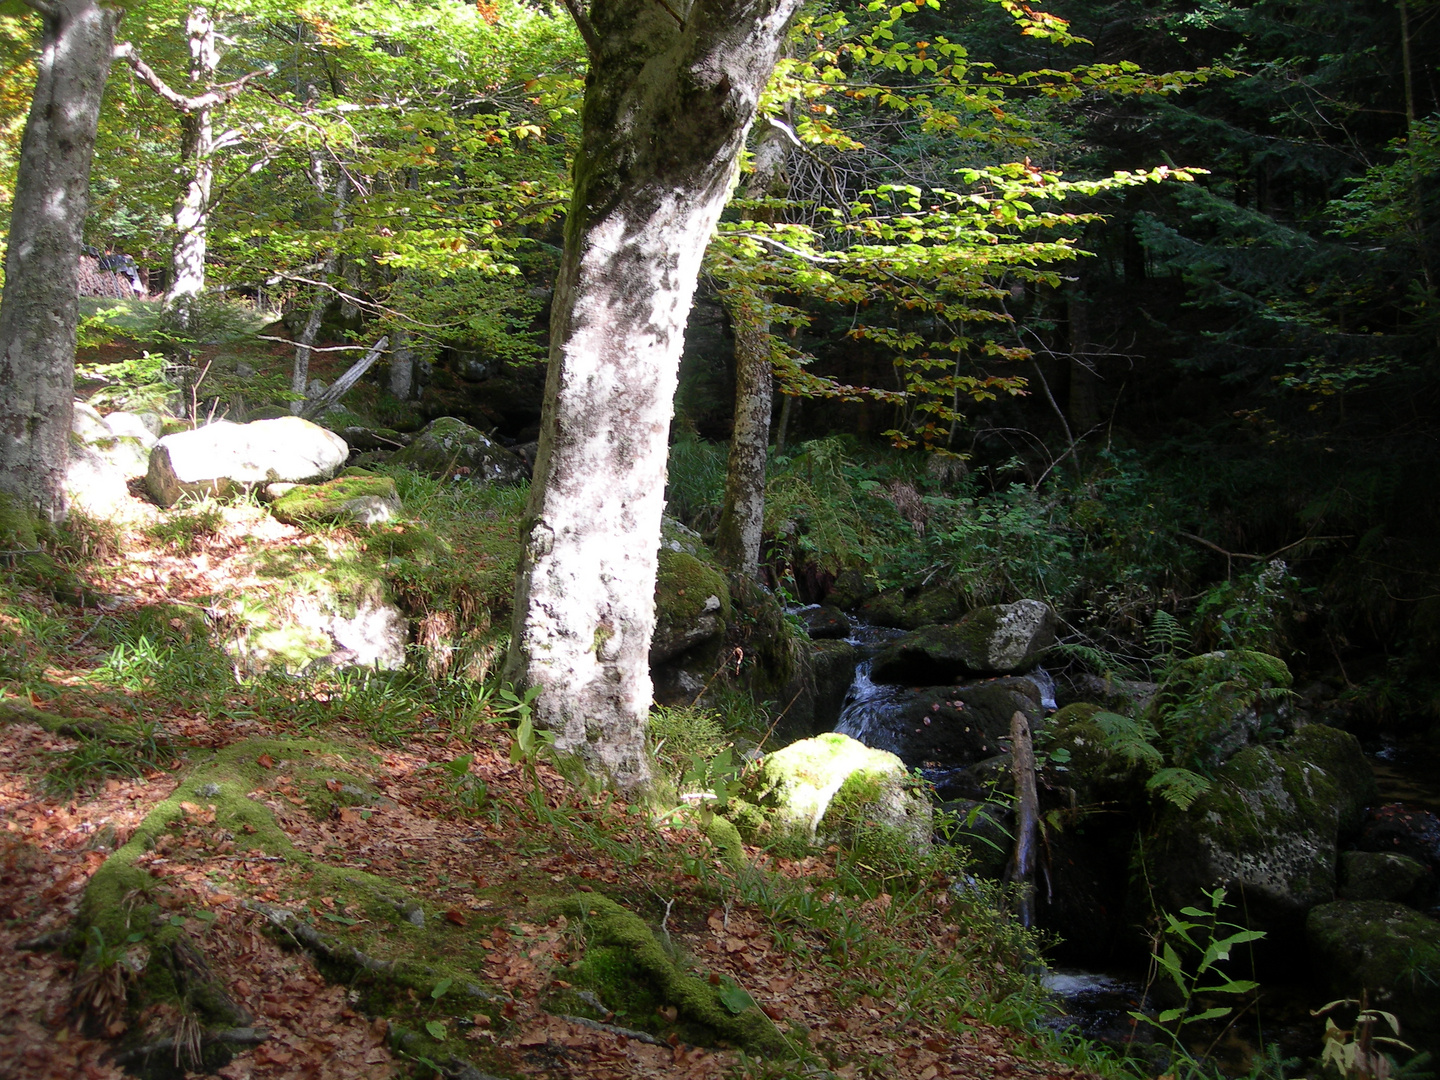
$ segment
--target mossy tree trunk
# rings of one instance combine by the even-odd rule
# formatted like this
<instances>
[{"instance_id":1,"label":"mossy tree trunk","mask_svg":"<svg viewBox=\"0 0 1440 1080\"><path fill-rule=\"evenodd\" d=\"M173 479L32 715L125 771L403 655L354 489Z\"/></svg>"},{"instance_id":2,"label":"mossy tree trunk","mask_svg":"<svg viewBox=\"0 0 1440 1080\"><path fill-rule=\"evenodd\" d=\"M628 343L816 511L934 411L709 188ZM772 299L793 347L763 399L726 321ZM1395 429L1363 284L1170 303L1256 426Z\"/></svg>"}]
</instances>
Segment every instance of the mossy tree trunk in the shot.
<instances>
[{"instance_id":1,"label":"mossy tree trunk","mask_svg":"<svg viewBox=\"0 0 1440 1080\"><path fill-rule=\"evenodd\" d=\"M64 479L68 465L74 382L79 261L88 206L90 173L102 97L121 13L87 0L26 0L43 18L42 48L33 100L22 141L8 236L3 297L0 301L0 489L52 521L65 517Z\"/></svg>"},{"instance_id":2,"label":"mossy tree trunk","mask_svg":"<svg viewBox=\"0 0 1440 1080\"><path fill-rule=\"evenodd\" d=\"M587 769L627 789L648 781L643 730L652 695L648 666L669 429L684 329L703 252L730 193L734 167L797 0L699 0L679 8L653 0L594 0L585 11L576 0L566 0L586 42L590 60L564 252L553 307L549 366L534 482L525 523L506 676L516 685L542 688L536 704L536 725L554 732L557 750L579 755Z\"/></svg>"},{"instance_id":3,"label":"mossy tree trunk","mask_svg":"<svg viewBox=\"0 0 1440 1080\"><path fill-rule=\"evenodd\" d=\"M759 578L767 461L773 397L773 367L770 322L764 313L769 294L738 281L727 287L725 305L734 327L736 377L735 406L723 501L716 542L716 557L729 569L755 579ZM749 201L783 197L788 193L787 142L777 127L767 124L757 140L751 177L744 193ZM763 204L745 209L746 219L774 221L774 207Z\"/></svg>"}]
</instances>

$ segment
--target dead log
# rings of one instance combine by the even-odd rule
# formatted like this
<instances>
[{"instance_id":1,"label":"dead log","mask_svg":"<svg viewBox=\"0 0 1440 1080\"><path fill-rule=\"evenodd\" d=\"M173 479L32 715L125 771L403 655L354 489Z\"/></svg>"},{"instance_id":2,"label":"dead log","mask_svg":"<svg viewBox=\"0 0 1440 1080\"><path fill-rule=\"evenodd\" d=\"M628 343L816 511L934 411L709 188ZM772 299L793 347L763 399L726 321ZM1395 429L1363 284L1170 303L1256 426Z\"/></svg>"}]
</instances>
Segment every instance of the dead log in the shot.
<instances>
[{"instance_id":1,"label":"dead log","mask_svg":"<svg viewBox=\"0 0 1440 1080\"><path fill-rule=\"evenodd\" d=\"M328 388L316 397L305 402L301 408L299 415L307 419L321 415L353 386L379 358L389 344L389 336L382 336L368 352L345 372Z\"/></svg>"},{"instance_id":2,"label":"dead log","mask_svg":"<svg viewBox=\"0 0 1440 1080\"><path fill-rule=\"evenodd\" d=\"M1017 711L1012 715L1010 736L1016 804L1015 816L1016 826L1014 847L1003 880L1019 885L1019 917L1022 925L1028 929L1034 925L1035 895L1034 879L1037 868L1045 875L1048 893L1049 884L1048 871L1043 865L1040 848L1042 842L1033 744L1028 719L1023 712Z\"/></svg>"}]
</instances>

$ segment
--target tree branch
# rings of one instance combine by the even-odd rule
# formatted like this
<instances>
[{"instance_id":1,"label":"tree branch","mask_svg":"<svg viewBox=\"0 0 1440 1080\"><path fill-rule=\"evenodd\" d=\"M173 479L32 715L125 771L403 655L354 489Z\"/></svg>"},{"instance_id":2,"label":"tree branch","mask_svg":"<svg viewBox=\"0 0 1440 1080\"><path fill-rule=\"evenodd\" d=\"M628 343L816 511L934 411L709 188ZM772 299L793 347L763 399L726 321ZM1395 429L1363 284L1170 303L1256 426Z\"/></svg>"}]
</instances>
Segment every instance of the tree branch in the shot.
<instances>
[{"instance_id":1,"label":"tree branch","mask_svg":"<svg viewBox=\"0 0 1440 1080\"><path fill-rule=\"evenodd\" d=\"M164 99L178 110L189 113L227 103L244 90L249 81L260 76L272 73L275 69L272 65L253 71L232 82L215 87L198 96L188 97L171 88L139 55L132 43L123 41L115 46L113 54L116 59L124 60L141 80Z\"/></svg>"},{"instance_id":2,"label":"tree branch","mask_svg":"<svg viewBox=\"0 0 1440 1080\"><path fill-rule=\"evenodd\" d=\"M21 0L24 4L46 18L57 19L61 18L61 9L56 5L45 0Z\"/></svg>"},{"instance_id":3,"label":"tree branch","mask_svg":"<svg viewBox=\"0 0 1440 1080\"><path fill-rule=\"evenodd\" d=\"M588 53L592 58L598 56L600 51L600 44L598 35L583 7L577 0L562 0L567 10L571 15L584 42Z\"/></svg>"},{"instance_id":4,"label":"tree branch","mask_svg":"<svg viewBox=\"0 0 1440 1080\"><path fill-rule=\"evenodd\" d=\"M664 0L656 0L656 3L666 11L676 22L679 27L683 29L685 25L685 20Z\"/></svg>"}]
</instances>

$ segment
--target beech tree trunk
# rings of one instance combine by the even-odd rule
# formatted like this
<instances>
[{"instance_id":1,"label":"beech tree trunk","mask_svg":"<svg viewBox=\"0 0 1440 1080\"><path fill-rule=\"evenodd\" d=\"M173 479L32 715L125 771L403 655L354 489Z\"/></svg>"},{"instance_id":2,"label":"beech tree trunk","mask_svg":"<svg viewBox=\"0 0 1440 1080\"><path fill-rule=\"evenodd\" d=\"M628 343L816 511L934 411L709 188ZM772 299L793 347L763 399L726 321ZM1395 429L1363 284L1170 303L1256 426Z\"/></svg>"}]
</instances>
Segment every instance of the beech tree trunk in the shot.
<instances>
[{"instance_id":1,"label":"beech tree trunk","mask_svg":"<svg viewBox=\"0 0 1440 1080\"><path fill-rule=\"evenodd\" d=\"M534 708L536 725L554 733L557 751L578 755L588 770L626 789L641 786L650 778L643 733L651 698L648 658L654 622L654 595L669 429L684 329L703 252L730 192L736 160L798 0L693 0L682 17L659 0L593 0L587 13L568 0L590 54L579 151L552 316L550 356L534 483L526 515L506 676L517 686L542 688Z\"/></svg>"},{"instance_id":2,"label":"beech tree trunk","mask_svg":"<svg viewBox=\"0 0 1440 1080\"><path fill-rule=\"evenodd\" d=\"M206 103L182 113L182 138L180 154L182 168L188 166L187 182L174 207L175 240L172 250L170 283L163 306L172 313L183 329L191 324L192 307L205 290L208 220L213 180L213 105ZM187 21L187 33L191 58L190 77L192 94L198 94L213 80L218 64L213 18L204 8L196 7L190 11Z\"/></svg>"},{"instance_id":3,"label":"beech tree trunk","mask_svg":"<svg viewBox=\"0 0 1440 1080\"><path fill-rule=\"evenodd\" d=\"M736 377L734 417L727 461L727 473L716 542L716 556L726 568L754 579L759 579L767 463L773 398L773 370L770 322L762 312L769 296L743 285L733 285L725 303L734 328ZM757 200L788 193L787 142L776 128L768 125L760 134L754 154L753 171L745 194L748 199ZM768 209L746 211L747 220L773 220L775 214Z\"/></svg>"},{"instance_id":4,"label":"beech tree trunk","mask_svg":"<svg viewBox=\"0 0 1440 1080\"><path fill-rule=\"evenodd\" d=\"M716 539L716 556L722 564L734 572L758 579L764 518L764 501L773 392L773 372L769 323L744 303L728 304L735 332L735 407L722 508Z\"/></svg>"},{"instance_id":5,"label":"beech tree trunk","mask_svg":"<svg viewBox=\"0 0 1440 1080\"><path fill-rule=\"evenodd\" d=\"M392 395L403 402L411 399L414 382L414 355L410 345L410 336L406 330L396 330L394 334L394 342L389 365L389 390Z\"/></svg>"},{"instance_id":6,"label":"beech tree trunk","mask_svg":"<svg viewBox=\"0 0 1440 1080\"><path fill-rule=\"evenodd\" d=\"M187 96L173 89L141 58L130 42L116 46L115 57L126 61L139 78L181 113L180 173L185 177L185 188L177 197L173 212L175 235L172 249L170 282L163 304L181 330L191 328L193 303L204 293L206 274L205 266L215 153L230 135L214 136L214 110L242 92L250 81L274 69L264 67L221 87L212 84L219 62L213 15L198 5L188 12L186 27L190 56L189 78L191 94Z\"/></svg>"},{"instance_id":7,"label":"beech tree trunk","mask_svg":"<svg viewBox=\"0 0 1440 1080\"><path fill-rule=\"evenodd\" d=\"M64 492L72 417L79 261L88 206L89 180L101 102L121 13L87 0L27 0L43 19L42 51L34 95L22 141L6 254L4 291L0 301L0 488L53 522L63 518L67 510Z\"/></svg>"}]
</instances>

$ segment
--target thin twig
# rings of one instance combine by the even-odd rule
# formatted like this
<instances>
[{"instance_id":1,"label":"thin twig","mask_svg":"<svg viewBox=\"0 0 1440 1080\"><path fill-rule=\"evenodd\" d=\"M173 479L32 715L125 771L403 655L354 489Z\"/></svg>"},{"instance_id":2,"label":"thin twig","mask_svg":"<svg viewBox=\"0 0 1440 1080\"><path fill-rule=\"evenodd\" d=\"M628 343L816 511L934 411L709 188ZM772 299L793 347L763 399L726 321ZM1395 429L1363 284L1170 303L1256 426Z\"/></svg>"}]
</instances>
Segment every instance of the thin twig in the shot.
<instances>
[{"instance_id":1,"label":"thin twig","mask_svg":"<svg viewBox=\"0 0 1440 1080\"><path fill-rule=\"evenodd\" d=\"M71 648L77 647L81 644L95 631L107 615L101 614L95 621L81 636L72 643Z\"/></svg>"},{"instance_id":2,"label":"thin twig","mask_svg":"<svg viewBox=\"0 0 1440 1080\"><path fill-rule=\"evenodd\" d=\"M310 346L309 349L311 353L318 352L361 351L368 350L372 346L366 345L355 345L353 346L336 346L328 347ZM281 343L291 346L299 346L300 342L275 336L265 335L254 335L257 339Z\"/></svg>"}]
</instances>

